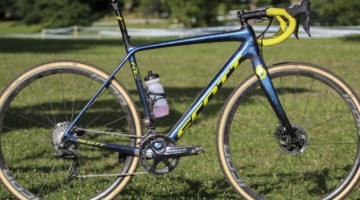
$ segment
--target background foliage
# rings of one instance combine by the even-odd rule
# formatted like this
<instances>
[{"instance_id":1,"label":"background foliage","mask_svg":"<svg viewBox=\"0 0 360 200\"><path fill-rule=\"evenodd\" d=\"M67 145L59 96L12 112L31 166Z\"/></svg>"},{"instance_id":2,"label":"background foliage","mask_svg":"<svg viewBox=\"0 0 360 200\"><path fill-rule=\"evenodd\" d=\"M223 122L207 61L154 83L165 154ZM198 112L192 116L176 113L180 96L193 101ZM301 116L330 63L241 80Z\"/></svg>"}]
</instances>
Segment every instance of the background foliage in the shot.
<instances>
[{"instance_id":1,"label":"background foliage","mask_svg":"<svg viewBox=\"0 0 360 200\"><path fill-rule=\"evenodd\" d=\"M312 9L316 11L314 14L317 20L317 23L325 25L341 25L345 26L350 25L360 25L360 11L359 13L360 5L360 0L317 0L312 2Z\"/></svg>"},{"instance_id":2,"label":"background foliage","mask_svg":"<svg viewBox=\"0 0 360 200\"><path fill-rule=\"evenodd\" d=\"M271 5L281 7L286 7L299 0L151 0L118 0L124 11L140 13L145 17L157 17L168 18L172 21L183 23L187 27L192 27L216 25L218 23L216 19L217 15L226 15L229 10L247 9L253 10L263 6L267 6ZM42 27L61 27L73 25L87 25L107 14L112 14L108 3L103 0L29 0L0 0L0 20L18 20L22 21L26 24L41 24ZM322 25L360 25L360 13L358 9L360 6L360 0L312 0L312 22Z\"/></svg>"}]
</instances>

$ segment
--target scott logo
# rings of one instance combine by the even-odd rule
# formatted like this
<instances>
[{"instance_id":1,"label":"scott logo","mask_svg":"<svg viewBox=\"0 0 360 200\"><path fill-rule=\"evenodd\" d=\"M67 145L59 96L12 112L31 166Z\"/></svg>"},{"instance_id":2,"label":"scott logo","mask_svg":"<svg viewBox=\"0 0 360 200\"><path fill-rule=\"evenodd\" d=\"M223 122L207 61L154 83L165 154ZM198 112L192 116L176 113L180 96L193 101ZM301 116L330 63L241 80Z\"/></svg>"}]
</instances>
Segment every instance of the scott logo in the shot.
<instances>
[{"instance_id":1,"label":"scott logo","mask_svg":"<svg viewBox=\"0 0 360 200\"><path fill-rule=\"evenodd\" d=\"M255 70L257 75L259 78L261 80L267 77L267 73L265 69L264 69L262 65L258 65L260 66L257 66Z\"/></svg>"},{"instance_id":2,"label":"scott logo","mask_svg":"<svg viewBox=\"0 0 360 200\"><path fill-rule=\"evenodd\" d=\"M205 106L206 106L211 98L216 94L218 90L226 81L238 66L240 61L241 55L239 55L235 60L235 61L228 70L221 78L217 83L207 95L203 101L195 110L192 114L186 121L183 126L182 126L178 132L178 137L180 138L181 136L191 124L197 117Z\"/></svg>"}]
</instances>

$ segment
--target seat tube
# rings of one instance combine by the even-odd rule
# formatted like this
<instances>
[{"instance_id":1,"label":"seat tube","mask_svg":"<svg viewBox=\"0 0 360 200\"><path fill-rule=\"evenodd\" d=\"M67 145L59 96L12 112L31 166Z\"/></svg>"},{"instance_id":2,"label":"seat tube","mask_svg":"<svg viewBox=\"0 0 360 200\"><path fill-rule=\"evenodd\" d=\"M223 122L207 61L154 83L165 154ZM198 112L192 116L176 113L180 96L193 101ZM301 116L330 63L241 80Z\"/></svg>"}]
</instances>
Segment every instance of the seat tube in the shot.
<instances>
[{"instance_id":1,"label":"seat tube","mask_svg":"<svg viewBox=\"0 0 360 200\"><path fill-rule=\"evenodd\" d=\"M145 116L145 120L152 128L151 118L152 116L151 111L149 105L147 101L147 98L142 81L140 74L139 68L136 61L135 55L134 55L129 58L129 60L130 66L133 74L140 100L144 110ZM125 48L127 54L133 47L132 43L131 45L130 37L128 34L124 18L123 16L117 0L110 0L110 1L115 12L119 27L121 33Z\"/></svg>"},{"instance_id":2,"label":"seat tube","mask_svg":"<svg viewBox=\"0 0 360 200\"><path fill-rule=\"evenodd\" d=\"M261 87L273 109L276 115L283 126L285 127L292 139L296 139L297 137L287 116L279 99L272 82L271 79L270 75L263 59L260 55L252 58L251 61L253 68L254 71L260 82L261 86Z\"/></svg>"},{"instance_id":3,"label":"seat tube","mask_svg":"<svg viewBox=\"0 0 360 200\"><path fill-rule=\"evenodd\" d=\"M144 87L140 74L138 66L136 61L135 56L131 56L129 60L133 75L137 88L137 89L141 103L143 107L146 121L149 121L146 123L151 123L151 120L150 120L152 116L151 112ZM153 126L152 124L151 126Z\"/></svg>"}]
</instances>

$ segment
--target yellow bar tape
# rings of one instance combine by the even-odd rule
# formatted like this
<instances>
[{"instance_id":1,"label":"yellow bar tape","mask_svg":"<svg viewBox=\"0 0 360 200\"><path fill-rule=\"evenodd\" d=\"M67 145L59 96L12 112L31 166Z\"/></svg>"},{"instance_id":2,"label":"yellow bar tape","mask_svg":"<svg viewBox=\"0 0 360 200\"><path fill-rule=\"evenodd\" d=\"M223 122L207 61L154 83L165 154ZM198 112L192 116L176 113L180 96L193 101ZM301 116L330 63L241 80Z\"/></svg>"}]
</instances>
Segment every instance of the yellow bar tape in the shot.
<instances>
[{"instance_id":1,"label":"yellow bar tape","mask_svg":"<svg viewBox=\"0 0 360 200\"><path fill-rule=\"evenodd\" d=\"M280 29L276 34L269 38L259 39L257 41L259 44L265 47L275 45L280 43L289 38L291 34L295 31L296 27L296 19L287 13L285 9L281 8L270 8L266 10L267 17L268 16L274 16L280 23ZM288 20L288 25L284 20L280 17L284 17Z\"/></svg>"},{"instance_id":2,"label":"yellow bar tape","mask_svg":"<svg viewBox=\"0 0 360 200\"><path fill-rule=\"evenodd\" d=\"M276 20L279 22L280 26L279 30L272 36L270 37L273 38L277 37L279 36L285 32L287 25L287 23L279 16L275 16Z\"/></svg>"}]
</instances>

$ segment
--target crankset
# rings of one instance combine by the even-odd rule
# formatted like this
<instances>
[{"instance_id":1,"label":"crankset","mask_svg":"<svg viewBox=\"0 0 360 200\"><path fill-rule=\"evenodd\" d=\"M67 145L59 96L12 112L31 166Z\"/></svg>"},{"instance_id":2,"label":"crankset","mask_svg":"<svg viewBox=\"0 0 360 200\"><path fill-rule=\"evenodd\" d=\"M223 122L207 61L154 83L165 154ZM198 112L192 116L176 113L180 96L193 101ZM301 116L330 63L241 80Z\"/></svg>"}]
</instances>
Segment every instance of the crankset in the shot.
<instances>
[{"instance_id":1,"label":"crankset","mask_svg":"<svg viewBox=\"0 0 360 200\"><path fill-rule=\"evenodd\" d=\"M168 173L175 169L178 163L180 157L186 156L197 155L205 151L200 147L188 146L190 147L179 147L175 146L175 142L167 136L163 135L152 135L144 140L141 145L140 150L139 156L140 158L140 162L143 167L147 172L157 175L163 175Z\"/></svg>"}]
</instances>

